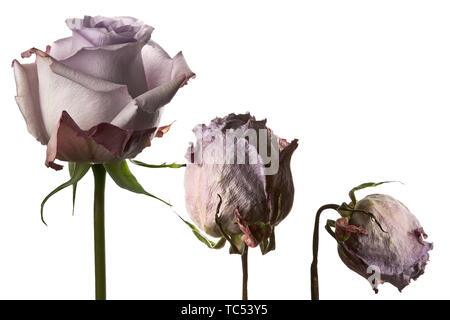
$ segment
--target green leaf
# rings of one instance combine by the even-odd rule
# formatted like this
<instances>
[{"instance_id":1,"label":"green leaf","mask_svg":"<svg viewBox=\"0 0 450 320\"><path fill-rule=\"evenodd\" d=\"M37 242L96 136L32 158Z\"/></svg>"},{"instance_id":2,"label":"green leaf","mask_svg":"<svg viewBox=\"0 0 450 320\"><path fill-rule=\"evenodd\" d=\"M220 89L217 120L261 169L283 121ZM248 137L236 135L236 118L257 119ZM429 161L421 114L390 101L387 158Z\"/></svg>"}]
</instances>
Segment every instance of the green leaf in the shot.
<instances>
[{"instance_id":1,"label":"green leaf","mask_svg":"<svg viewBox=\"0 0 450 320\"><path fill-rule=\"evenodd\" d=\"M223 248L226 242L226 239L222 237L217 243L214 242L208 239L204 236L202 234L198 229L196 226L182 218L181 216L176 213L179 218L187 225L190 227L193 233L198 240L205 244L208 248L215 249L219 249Z\"/></svg>"},{"instance_id":2,"label":"green leaf","mask_svg":"<svg viewBox=\"0 0 450 320\"><path fill-rule=\"evenodd\" d=\"M118 186L122 188L135 193L142 194L149 196L158 200L164 203L169 206L171 206L171 204L147 192L139 183L135 177L130 171L126 160L123 161L104 164L105 169Z\"/></svg>"},{"instance_id":3,"label":"green leaf","mask_svg":"<svg viewBox=\"0 0 450 320\"><path fill-rule=\"evenodd\" d=\"M174 163L168 164L164 163L160 165L157 165L149 164L136 160L130 160L130 162L136 165L149 168L177 168L186 167L186 164L178 164Z\"/></svg>"},{"instance_id":4,"label":"green leaf","mask_svg":"<svg viewBox=\"0 0 450 320\"><path fill-rule=\"evenodd\" d=\"M354 188L349 192L349 196L351 200L351 204L354 206L355 205L357 201L355 196L355 192L359 190L364 189L370 187L374 187L378 186L382 184L396 182L400 182L398 181L385 181L376 183L372 182L364 183Z\"/></svg>"},{"instance_id":5,"label":"green leaf","mask_svg":"<svg viewBox=\"0 0 450 320\"><path fill-rule=\"evenodd\" d=\"M69 169L71 178L66 182L59 186L50 193L45 197L41 204L41 219L44 224L47 225L44 219L43 214L44 206L48 199L56 193L63 189L67 187L75 184L80 180L81 180L91 167L91 164L87 163L75 163L72 165L72 169ZM70 168L70 163L69 166Z\"/></svg>"}]
</instances>

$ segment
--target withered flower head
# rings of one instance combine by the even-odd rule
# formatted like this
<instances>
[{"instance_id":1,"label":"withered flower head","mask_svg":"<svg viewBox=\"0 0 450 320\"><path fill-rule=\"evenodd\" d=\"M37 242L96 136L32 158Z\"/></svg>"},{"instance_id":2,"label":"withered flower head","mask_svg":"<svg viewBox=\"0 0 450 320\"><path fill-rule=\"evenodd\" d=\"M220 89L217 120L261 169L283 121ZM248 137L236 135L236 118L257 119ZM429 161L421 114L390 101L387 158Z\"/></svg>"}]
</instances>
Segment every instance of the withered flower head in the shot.
<instances>
[{"instance_id":1,"label":"withered flower head","mask_svg":"<svg viewBox=\"0 0 450 320\"><path fill-rule=\"evenodd\" d=\"M188 162L185 174L185 185L186 207L192 220L210 236L230 238L239 251L244 243L250 247L255 247L260 244L267 245L267 239L273 235L273 228L287 216L293 206L294 188L290 166L291 157L298 145L296 139L290 143L276 136L266 125L266 120L257 121L254 117L248 114L230 114L226 117L213 119L209 125L199 125L194 128L197 138L196 144L191 144L186 156ZM220 201L219 215L215 214Z\"/></svg>"}]
</instances>

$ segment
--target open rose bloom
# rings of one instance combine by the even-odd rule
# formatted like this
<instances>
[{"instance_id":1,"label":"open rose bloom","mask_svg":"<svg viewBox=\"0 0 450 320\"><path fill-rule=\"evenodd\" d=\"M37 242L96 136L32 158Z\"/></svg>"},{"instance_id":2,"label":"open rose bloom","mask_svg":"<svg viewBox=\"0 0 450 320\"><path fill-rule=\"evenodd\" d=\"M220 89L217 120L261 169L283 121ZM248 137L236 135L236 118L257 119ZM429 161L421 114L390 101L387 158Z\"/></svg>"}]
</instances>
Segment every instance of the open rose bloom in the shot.
<instances>
[{"instance_id":1,"label":"open rose bloom","mask_svg":"<svg viewBox=\"0 0 450 320\"><path fill-rule=\"evenodd\" d=\"M162 136L168 127L158 128L163 106L169 102L176 93L194 74L189 68L181 52L172 58L156 43L150 39L153 28L133 18L125 17L111 18L87 16L83 19L70 19L65 22L72 31L73 36L55 41L45 52L34 48L26 51L22 54L22 58L35 57L35 63L23 64L14 59L13 66L17 89L16 100L27 124L28 130L38 141L47 146L46 165L55 169L61 169L60 165L54 163L55 159L72 162L108 163L134 157L150 144L151 139L155 136Z\"/></svg>"}]
</instances>

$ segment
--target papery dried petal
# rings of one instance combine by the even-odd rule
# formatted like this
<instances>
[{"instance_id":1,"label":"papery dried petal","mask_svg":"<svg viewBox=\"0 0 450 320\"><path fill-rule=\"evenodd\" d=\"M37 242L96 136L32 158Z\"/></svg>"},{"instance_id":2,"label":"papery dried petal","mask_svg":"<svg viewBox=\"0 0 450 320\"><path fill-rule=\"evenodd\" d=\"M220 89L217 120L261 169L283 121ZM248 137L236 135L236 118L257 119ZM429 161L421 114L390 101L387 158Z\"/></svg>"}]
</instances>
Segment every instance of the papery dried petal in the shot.
<instances>
[{"instance_id":1,"label":"papery dried petal","mask_svg":"<svg viewBox=\"0 0 450 320\"><path fill-rule=\"evenodd\" d=\"M432 244L422 240L423 230L418 220L401 202L387 195L373 194L357 202L355 209L370 212L383 228L381 228L369 215L357 212L353 213L349 221L350 225L360 226L367 231L367 235L352 234L348 240L339 244L339 252L343 262L352 269L364 277L368 278L367 267L374 266L380 269L382 281L389 282L401 290L410 283L411 279L416 279L423 273L429 257L428 251L432 249Z\"/></svg>"}]
</instances>

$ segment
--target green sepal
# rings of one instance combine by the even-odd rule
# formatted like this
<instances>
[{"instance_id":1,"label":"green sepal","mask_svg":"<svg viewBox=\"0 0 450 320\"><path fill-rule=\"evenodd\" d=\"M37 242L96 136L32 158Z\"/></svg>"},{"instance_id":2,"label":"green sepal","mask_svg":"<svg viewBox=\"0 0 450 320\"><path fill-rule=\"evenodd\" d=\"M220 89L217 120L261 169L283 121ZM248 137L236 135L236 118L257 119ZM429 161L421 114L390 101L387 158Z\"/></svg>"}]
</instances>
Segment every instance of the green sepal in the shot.
<instances>
[{"instance_id":1,"label":"green sepal","mask_svg":"<svg viewBox=\"0 0 450 320\"><path fill-rule=\"evenodd\" d=\"M327 221L327 225L333 228L335 228L336 224L336 221L334 220L328 219Z\"/></svg>"},{"instance_id":2,"label":"green sepal","mask_svg":"<svg viewBox=\"0 0 450 320\"><path fill-rule=\"evenodd\" d=\"M357 201L355 196L355 192L369 187L374 187L378 186L382 184L396 182L400 182L398 181L385 181L376 183L372 182L364 183L350 190L349 195L349 196L351 200L350 206L353 207L355 206Z\"/></svg>"},{"instance_id":3,"label":"green sepal","mask_svg":"<svg viewBox=\"0 0 450 320\"><path fill-rule=\"evenodd\" d=\"M77 182L74 182L72 186L72 215L74 215L75 206L76 196L77 186ZM74 176L75 170L77 164L74 162L69 162L68 168L71 179Z\"/></svg>"},{"instance_id":4,"label":"green sepal","mask_svg":"<svg viewBox=\"0 0 450 320\"><path fill-rule=\"evenodd\" d=\"M271 251L276 249L275 234L274 229L273 229L269 238L267 238L263 241L261 242L260 247L262 255L264 255L270 252Z\"/></svg>"},{"instance_id":5,"label":"green sepal","mask_svg":"<svg viewBox=\"0 0 450 320\"><path fill-rule=\"evenodd\" d=\"M173 163L169 164L165 163L158 165L149 164L136 160L130 160L130 162L136 165L148 168L179 168L186 167L186 164L179 164Z\"/></svg>"},{"instance_id":6,"label":"green sepal","mask_svg":"<svg viewBox=\"0 0 450 320\"><path fill-rule=\"evenodd\" d=\"M110 176L115 182L118 186L129 191L139 194L143 194L149 196L158 200L164 203L169 206L173 206L171 204L147 192L139 183L135 177L131 172L125 159L124 161L118 162L106 163L102 164Z\"/></svg>"},{"instance_id":7,"label":"green sepal","mask_svg":"<svg viewBox=\"0 0 450 320\"><path fill-rule=\"evenodd\" d=\"M50 193L45 197L41 204L41 219L44 224L47 225L44 219L43 214L44 206L48 199L56 193L63 189L67 187L75 184L84 177L84 175L88 172L91 167L91 163L73 163L72 165L72 169L69 168L71 179L66 182L62 184L56 188ZM73 200L74 202L75 191L73 195ZM70 168L70 163L69 166Z\"/></svg>"},{"instance_id":8,"label":"green sepal","mask_svg":"<svg viewBox=\"0 0 450 320\"><path fill-rule=\"evenodd\" d=\"M354 205L352 206L344 202L344 203L341 204L337 210L339 214L343 217L347 217L350 218L353 213L354 209Z\"/></svg>"},{"instance_id":9,"label":"green sepal","mask_svg":"<svg viewBox=\"0 0 450 320\"><path fill-rule=\"evenodd\" d=\"M232 254L237 254L242 255L244 246L244 244L242 240L242 234L237 234L229 236L230 240L229 239L230 244L229 253Z\"/></svg>"},{"instance_id":10,"label":"green sepal","mask_svg":"<svg viewBox=\"0 0 450 320\"><path fill-rule=\"evenodd\" d=\"M202 234L198 229L196 226L184 219L179 215L177 213L177 215L184 223L190 227L193 233L198 240L205 244L208 248L213 249L219 249L223 248L227 240L223 237L216 243L208 239L204 236Z\"/></svg>"},{"instance_id":11,"label":"green sepal","mask_svg":"<svg viewBox=\"0 0 450 320\"><path fill-rule=\"evenodd\" d=\"M335 221L333 220L328 219L326 224L325 227L326 230L335 240L336 238L335 232L331 229L334 228L335 228Z\"/></svg>"}]
</instances>

